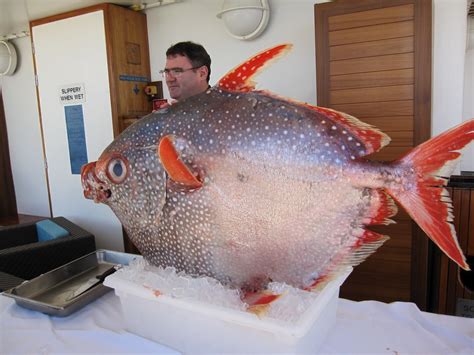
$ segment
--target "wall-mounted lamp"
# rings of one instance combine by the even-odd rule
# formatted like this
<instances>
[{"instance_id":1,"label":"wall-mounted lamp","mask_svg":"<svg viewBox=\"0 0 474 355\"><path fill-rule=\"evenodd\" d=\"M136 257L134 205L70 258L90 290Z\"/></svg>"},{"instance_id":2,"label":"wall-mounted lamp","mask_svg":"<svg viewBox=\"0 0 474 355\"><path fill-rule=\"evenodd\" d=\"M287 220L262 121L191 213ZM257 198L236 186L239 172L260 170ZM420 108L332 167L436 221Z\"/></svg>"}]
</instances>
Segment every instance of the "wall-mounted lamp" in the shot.
<instances>
[{"instance_id":1,"label":"wall-mounted lamp","mask_svg":"<svg viewBox=\"0 0 474 355\"><path fill-rule=\"evenodd\" d=\"M8 75L12 75L16 69L17 61L17 56L16 51L14 47L10 42L2 40L0 43L0 76Z\"/></svg>"},{"instance_id":2,"label":"wall-mounted lamp","mask_svg":"<svg viewBox=\"0 0 474 355\"><path fill-rule=\"evenodd\" d=\"M217 14L217 17L223 20L228 33L235 38L242 40L250 40L259 36L266 29L270 15L270 10L268 0L224 0L222 7L222 11Z\"/></svg>"}]
</instances>

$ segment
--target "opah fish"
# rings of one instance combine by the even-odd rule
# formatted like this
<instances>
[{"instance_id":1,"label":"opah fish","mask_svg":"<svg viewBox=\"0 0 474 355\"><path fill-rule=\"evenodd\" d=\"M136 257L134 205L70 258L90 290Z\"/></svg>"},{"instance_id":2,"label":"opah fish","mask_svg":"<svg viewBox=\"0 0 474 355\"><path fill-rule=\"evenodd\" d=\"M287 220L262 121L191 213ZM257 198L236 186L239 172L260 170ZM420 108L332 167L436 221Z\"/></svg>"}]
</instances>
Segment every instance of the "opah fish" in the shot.
<instances>
[{"instance_id":1,"label":"opah fish","mask_svg":"<svg viewBox=\"0 0 474 355\"><path fill-rule=\"evenodd\" d=\"M82 181L85 197L109 205L122 223L130 238L147 260L156 265L173 266L190 274L211 276L231 286L257 290L270 280L287 283L296 287L309 288L348 265L358 265L388 238L365 228L372 225L389 224L396 211L395 199L442 250L464 269L468 269L452 224L451 202L444 187L462 148L474 139L474 120L468 121L418 146L399 159L390 163L368 161L365 156L379 150L389 142L389 137L377 129L343 113L280 97L268 92L256 90L251 78L267 64L288 50L291 45L280 45L258 54L228 73L217 85L206 92L144 117L126 130L107 147L98 160L83 166Z\"/></svg>"}]
</instances>

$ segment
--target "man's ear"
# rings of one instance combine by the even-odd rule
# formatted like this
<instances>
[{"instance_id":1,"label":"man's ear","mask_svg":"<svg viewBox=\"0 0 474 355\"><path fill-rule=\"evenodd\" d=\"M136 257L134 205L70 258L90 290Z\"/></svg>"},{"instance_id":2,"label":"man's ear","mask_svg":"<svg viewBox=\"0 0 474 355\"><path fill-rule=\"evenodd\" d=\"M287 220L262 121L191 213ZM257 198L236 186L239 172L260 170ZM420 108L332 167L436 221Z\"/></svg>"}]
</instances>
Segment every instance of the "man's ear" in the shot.
<instances>
[{"instance_id":1,"label":"man's ear","mask_svg":"<svg viewBox=\"0 0 474 355\"><path fill-rule=\"evenodd\" d=\"M207 66L203 66L199 68L198 69L198 70L200 74L201 78L202 78L207 81L208 71L208 70Z\"/></svg>"}]
</instances>

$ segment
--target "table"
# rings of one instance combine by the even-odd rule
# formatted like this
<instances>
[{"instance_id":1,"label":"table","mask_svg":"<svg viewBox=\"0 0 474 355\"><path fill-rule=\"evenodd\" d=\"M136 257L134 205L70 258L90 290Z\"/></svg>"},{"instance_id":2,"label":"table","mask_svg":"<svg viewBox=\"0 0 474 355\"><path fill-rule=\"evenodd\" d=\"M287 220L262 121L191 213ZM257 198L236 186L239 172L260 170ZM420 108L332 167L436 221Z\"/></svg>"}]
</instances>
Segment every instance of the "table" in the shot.
<instances>
[{"instance_id":1,"label":"table","mask_svg":"<svg viewBox=\"0 0 474 355\"><path fill-rule=\"evenodd\" d=\"M336 324L319 350L322 353L364 353L397 354L415 353L444 354L452 353L463 354L474 354L474 319L434 314L422 312L413 303L397 302L389 304L373 301L356 302L343 299L339 299ZM110 292L77 312L65 318L53 317L19 307L12 299L0 295L0 354L59 354L72 353L105 354L115 353L144 354L179 354L174 350L126 331L119 298ZM166 326L158 321L156 326Z\"/></svg>"}]
</instances>

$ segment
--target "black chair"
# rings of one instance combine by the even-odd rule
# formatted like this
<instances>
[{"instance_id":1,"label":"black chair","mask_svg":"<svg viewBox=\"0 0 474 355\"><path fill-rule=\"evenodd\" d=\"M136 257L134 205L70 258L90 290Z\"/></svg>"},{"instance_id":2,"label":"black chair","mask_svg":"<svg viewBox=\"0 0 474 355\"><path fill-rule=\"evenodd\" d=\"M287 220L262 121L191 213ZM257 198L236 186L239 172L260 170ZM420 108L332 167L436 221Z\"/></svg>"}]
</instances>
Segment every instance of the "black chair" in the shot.
<instances>
[{"instance_id":1,"label":"black chair","mask_svg":"<svg viewBox=\"0 0 474 355\"><path fill-rule=\"evenodd\" d=\"M36 223L27 223L4 227L0 228L0 292L16 286L25 280L29 280L96 250L95 239L93 235L63 217L50 218L50 220L66 230L70 234L56 239L44 241L38 241Z\"/></svg>"}]
</instances>

